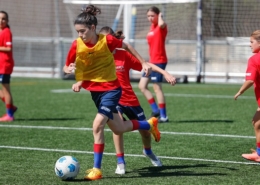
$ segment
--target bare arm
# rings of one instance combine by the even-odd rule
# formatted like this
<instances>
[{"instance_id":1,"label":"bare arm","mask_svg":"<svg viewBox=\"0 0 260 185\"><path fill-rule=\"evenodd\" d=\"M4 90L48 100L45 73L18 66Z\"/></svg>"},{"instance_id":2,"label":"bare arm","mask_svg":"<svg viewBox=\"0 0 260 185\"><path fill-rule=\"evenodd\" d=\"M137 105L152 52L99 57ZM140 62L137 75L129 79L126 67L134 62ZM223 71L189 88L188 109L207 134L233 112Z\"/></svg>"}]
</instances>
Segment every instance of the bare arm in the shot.
<instances>
[{"instance_id":1,"label":"bare arm","mask_svg":"<svg viewBox=\"0 0 260 185\"><path fill-rule=\"evenodd\" d=\"M151 66L153 71L157 72L162 74L166 80L166 81L172 85L175 85L176 83L176 78L170 74L165 70L161 69L161 68L151 63L149 63L147 64Z\"/></svg>"},{"instance_id":2,"label":"bare arm","mask_svg":"<svg viewBox=\"0 0 260 185\"><path fill-rule=\"evenodd\" d=\"M9 52L13 51L12 50L12 48L10 47L2 47L4 46L0 47L0 51Z\"/></svg>"},{"instance_id":3,"label":"bare arm","mask_svg":"<svg viewBox=\"0 0 260 185\"><path fill-rule=\"evenodd\" d=\"M234 97L235 101L238 97L239 96L241 95L254 84L254 81L250 80L246 80L248 81L245 81L243 85L242 85L240 89L236 94Z\"/></svg>"},{"instance_id":4,"label":"bare arm","mask_svg":"<svg viewBox=\"0 0 260 185\"><path fill-rule=\"evenodd\" d=\"M142 65L144 71L147 77L148 76L149 76L152 70L152 69L147 63L140 55L130 44L126 43L123 42L122 44L122 48L129 52L130 53L138 59Z\"/></svg>"},{"instance_id":5,"label":"bare arm","mask_svg":"<svg viewBox=\"0 0 260 185\"><path fill-rule=\"evenodd\" d=\"M165 29L166 24L163 19L163 16L161 12L158 14L158 26L163 29L164 27Z\"/></svg>"}]
</instances>

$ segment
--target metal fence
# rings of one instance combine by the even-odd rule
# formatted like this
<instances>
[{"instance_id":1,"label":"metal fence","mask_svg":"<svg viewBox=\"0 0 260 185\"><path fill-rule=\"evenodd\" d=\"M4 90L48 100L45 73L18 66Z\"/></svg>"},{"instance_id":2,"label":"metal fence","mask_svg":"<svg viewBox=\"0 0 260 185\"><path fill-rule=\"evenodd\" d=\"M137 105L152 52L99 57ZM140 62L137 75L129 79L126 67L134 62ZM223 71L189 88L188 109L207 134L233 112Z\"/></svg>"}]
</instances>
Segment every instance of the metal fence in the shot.
<instances>
[{"instance_id":1,"label":"metal fence","mask_svg":"<svg viewBox=\"0 0 260 185\"><path fill-rule=\"evenodd\" d=\"M67 53L73 41L71 38L59 38L61 39L52 38L14 37L14 56L16 64L13 76L29 76L55 78L65 78L62 69L65 62ZM201 75L204 82L239 82L243 81L248 58L250 57L251 53L249 46L249 38L236 38L228 37L224 40L207 40L203 42L203 54L204 58ZM196 81L196 40L168 40L166 44L166 48L169 61L166 70L170 72L173 75L180 78L187 76L190 81ZM135 40L130 42L135 48L145 59L149 58L146 40ZM134 79L140 77L141 73L137 72L132 72L130 76Z\"/></svg>"}]
</instances>

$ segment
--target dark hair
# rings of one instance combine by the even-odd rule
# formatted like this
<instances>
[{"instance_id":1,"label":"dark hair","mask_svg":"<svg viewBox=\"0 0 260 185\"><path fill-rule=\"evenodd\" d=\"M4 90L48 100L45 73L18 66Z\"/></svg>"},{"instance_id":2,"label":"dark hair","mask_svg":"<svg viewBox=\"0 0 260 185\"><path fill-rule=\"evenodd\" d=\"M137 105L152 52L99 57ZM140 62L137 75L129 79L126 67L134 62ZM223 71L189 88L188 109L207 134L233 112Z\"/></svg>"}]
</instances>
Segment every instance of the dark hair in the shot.
<instances>
[{"instance_id":1,"label":"dark hair","mask_svg":"<svg viewBox=\"0 0 260 185\"><path fill-rule=\"evenodd\" d=\"M122 30L120 30L115 33L112 28L111 28L107 26L103 27L102 27L99 32L99 33L103 34L101 33L107 33L112 35L118 39L124 39L125 37L124 38Z\"/></svg>"},{"instance_id":2,"label":"dark hair","mask_svg":"<svg viewBox=\"0 0 260 185\"><path fill-rule=\"evenodd\" d=\"M9 21L9 17L7 12L3 11L0 11L0 13L5 14L7 22L8 21ZM9 24L7 23L7 27L10 28Z\"/></svg>"},{"instance_id":3,"label":"dark hair","mask_svg":"<svg viewBox=\"0 0 260 185\"><path fill-rule=\"evenodd\" d=\"M93 5L89 5L83 8L82 9L82 13L80 13L77 17L74 22L74 24L82 24L88 26L86 27L91 27L89 26L93 25L97 26L98 22L96 16L96 14L100 14L101 12L101 10Z\"/></svg>"},{"instance_id":4,"label":"dark hair","mask_svg":"<svg viewBox=\"0 0 260 185\"><path fill-rule=\"evenodd\" d=\"M151 11L157 14L157 16L160 12L159 8L155 7L157 6L154 6L150 7L147 11L147 12Z\"/></svg>"}]
</instances>

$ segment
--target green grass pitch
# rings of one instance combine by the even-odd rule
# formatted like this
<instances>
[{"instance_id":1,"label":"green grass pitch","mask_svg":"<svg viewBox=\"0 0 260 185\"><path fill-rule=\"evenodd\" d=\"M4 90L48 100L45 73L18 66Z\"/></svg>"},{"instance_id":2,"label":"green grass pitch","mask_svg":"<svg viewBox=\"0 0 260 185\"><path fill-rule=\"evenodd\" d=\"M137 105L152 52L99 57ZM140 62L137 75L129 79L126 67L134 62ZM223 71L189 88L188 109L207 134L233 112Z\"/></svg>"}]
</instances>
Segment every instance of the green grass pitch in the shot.
<instances>
[{"instance_id":1,"label":"green grass pitch","mask_svg":"<svg viewBox=\"0 0 260 185\"><path fill-rule=\"evenodd\" d=\"M11 84L15 105L19 106L13 123L0 123L0 184L7 185L23 185L94 184L117 185L161 185L184 184L189 185L228 184L233 185L258 184L258 172L260 166L242 158L240 154L250 152L250 148L255 148L255 138L251 120L257 107L252 87L236 101L232 100L234 95L242 84L178 84L173 87L167 84L163 85L167 102L167 113L171 122L159 125L162 137L160 143L152 142L152 148L155 154L159 156L164 166L160 167L153 167L149 160L142 155L142 147L140 135L136 132L124 134L127 174L120 176L115 174L116 160L112 138L112 134L107 127L105 134L105 151L102 164L103 179L91 182L82 180L86 170L93 166L93 148L92 121L96 113L96 109L88 92L84 90L79 93L72 93L71 88L74 81L54 79L13 78ZM54 165L57 159L64 155L73 155L79 160L81 167L80 173L75 180L71 182L62 181L54 174ZM132 83L146 115L150 116L150 109L145 99L137 88L137 83ZM4 103L0 110L1 115L5 113Z\"/></svg>"}]
</instances>

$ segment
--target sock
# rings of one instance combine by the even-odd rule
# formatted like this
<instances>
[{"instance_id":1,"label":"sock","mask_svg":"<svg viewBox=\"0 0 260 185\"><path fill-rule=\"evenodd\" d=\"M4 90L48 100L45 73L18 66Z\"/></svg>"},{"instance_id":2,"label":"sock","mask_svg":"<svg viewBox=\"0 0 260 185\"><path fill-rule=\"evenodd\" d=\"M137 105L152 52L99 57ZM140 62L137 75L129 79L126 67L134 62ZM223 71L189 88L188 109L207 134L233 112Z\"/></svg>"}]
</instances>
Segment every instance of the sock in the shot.
<instances>
[{"instance_id":1,"label":"sock","mask_svg":"<svg viewBox=\"0 0 260 185\"><path fill-rule=\"evenodd\" d=\"M94 144L94 148L93 146L94 150L94 168L98 168L101 169L101 165L102 159L104 148L104 143L102 144Z\"/></svg>"},{"instance_id":2,"label":"sock","mask_svg":"<svg viewBox=\"0 0 260 185\"><path fill-rule=\"evenodd\" d=\"M13 105L11 105L11 108L14 110L18 108ZM6 103L5 102L5 98L3 98L5 97L1 98L2 102Z\"/></svg>"},{"instance_id":3,"label":"sock","mask_svg":"<svg viewBox=\"0 0 260 185\"><path fill-rule=\"evenodd\" d=\"M151 146L150 148L146 148L144 147L145 154L147 155L151 155L153 153L151 149Z\"/></svg>"},{"instance_id":4,"label":"sock","mask_svg":"<svg viewBox=\"0 0 260 185\"><path fill-rule=\"evenodd\" d=\"M166 104L164 103L160 103L159 106L160 112L160 116L164 118L166 118L167 117L166 112Z\"/></svg>"},{"instance_id":5,"label":"sock","mask_svg":"<svg viewBox=\"0 0 260 185\"><path fill-rule=\"evenodd\" d=\"M117 155L116 153L117 159L117 164L123 164L121 163L125 164L124 155L124 153L118 153Z\"/></svg>"},{"instance_id":6,"label":"sock","mask_svg":"<svg viewBox=\"0 0 260 185\"><path fill-rule=\"evenodd\" d=\"M150 128L150 124L145 120L146 121L131 120L131 121L133 125L133 129L131 130L149 130Z\"/></svg>"},{"instance_id":7,"label":"sock","mask_svg":"<svg viewBox=\"0 0 260 185\"><path fill-rule=\"evenodd\" d=\"M9 116L13 117L13 108L12 110L13 105L9 104L6 104L6 111Z\"/></svg>"},{"instance_id":8,"label":"sock","mask_svg":"<svg viewBox=\"0 0 260 185\"><path fill-rule=\"evenodd\" d=\"M158 107L156 103L154 98L152 98L148 100L149 103L153 113L155 113L159 112Z\"/></svg>"},{"instance_id":9,"label":"sock","mask_svg":"<svg viewBox=\"0 0 260 185\"><path fill-rule=\"evenodd\" d=\"M260 156L260 142L255 144L257 145L257 147L256 151L259 156Z\"/></svg>"}]
</instances>

